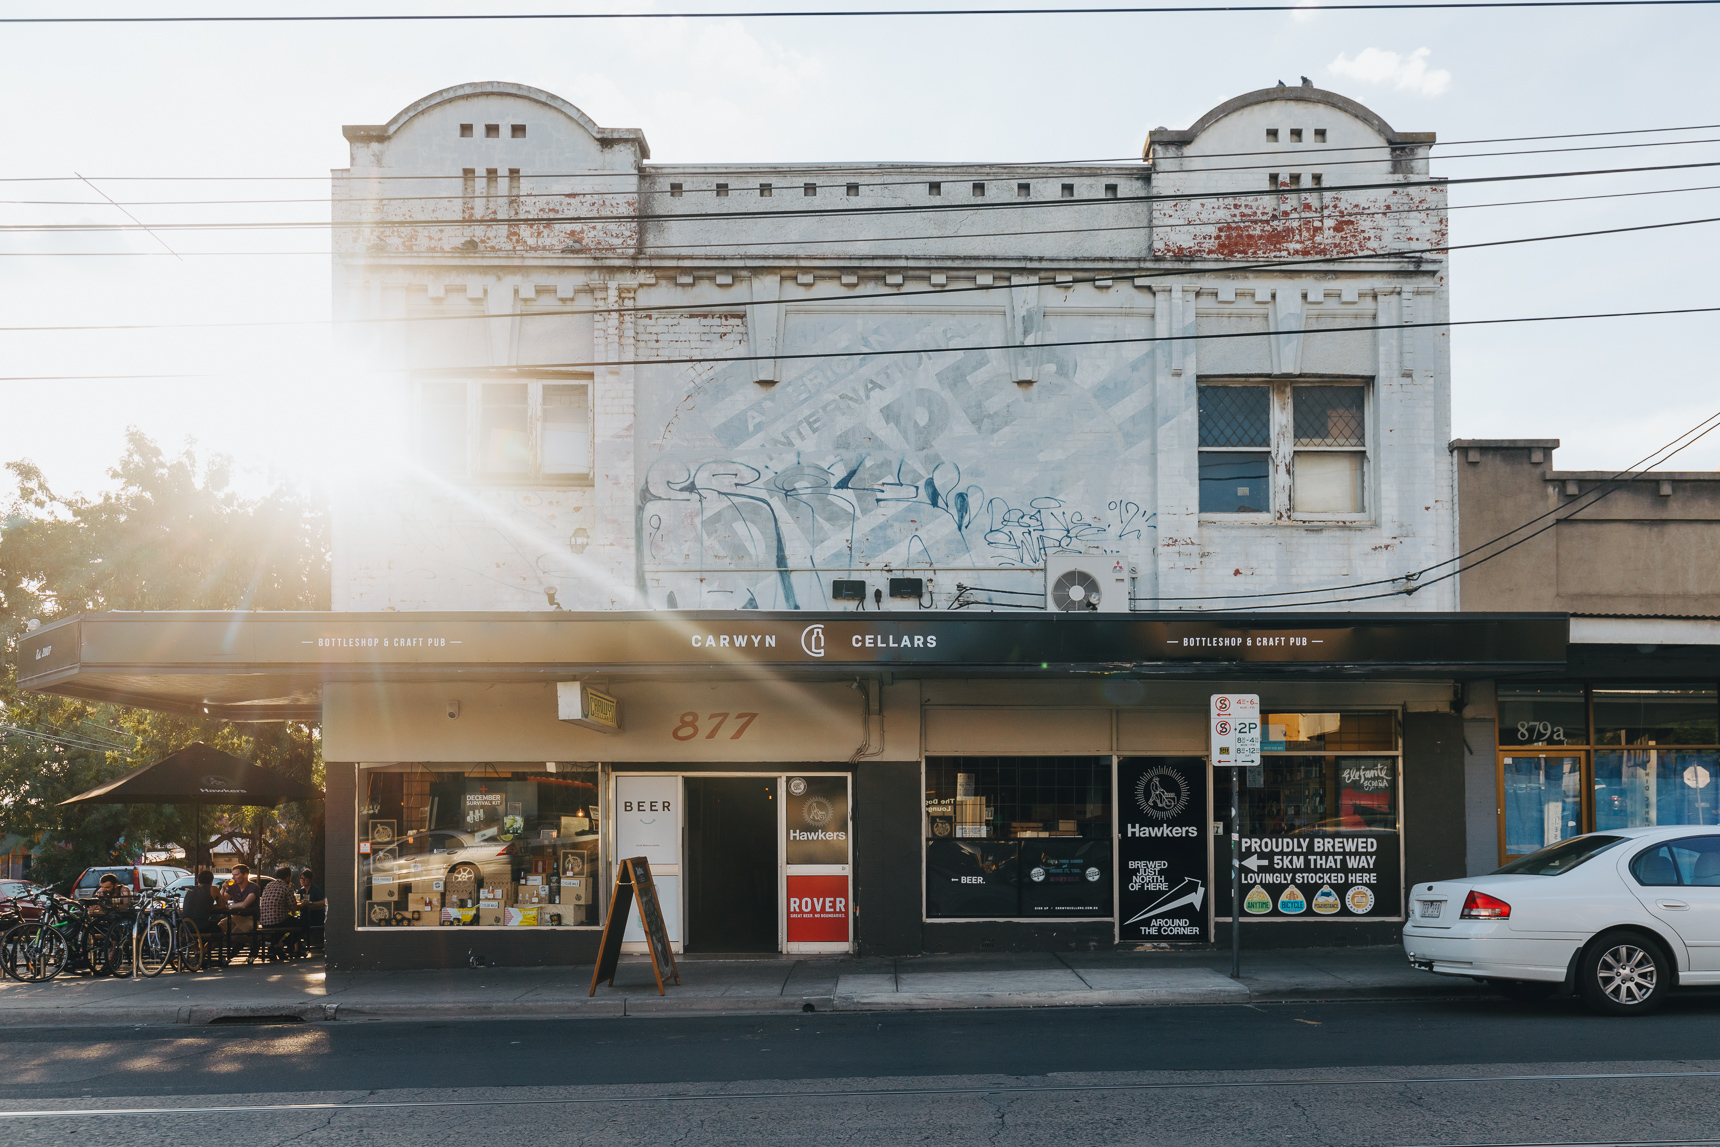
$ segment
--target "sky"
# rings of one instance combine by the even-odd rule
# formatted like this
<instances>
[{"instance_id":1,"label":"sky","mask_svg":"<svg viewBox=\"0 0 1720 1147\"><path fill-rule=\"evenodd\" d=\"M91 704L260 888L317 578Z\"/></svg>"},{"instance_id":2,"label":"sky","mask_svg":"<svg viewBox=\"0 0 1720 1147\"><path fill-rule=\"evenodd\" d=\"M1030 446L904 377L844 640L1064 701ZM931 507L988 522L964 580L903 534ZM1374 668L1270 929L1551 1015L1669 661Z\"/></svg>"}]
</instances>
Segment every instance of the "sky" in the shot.
<instances>
[{"instance_id":1,"label":"sky","mask_svg":"<svg viewBox=\"0 0 1720 1147\"><path fill-rule=\"evenodd\" d=\"M341 124L381 124L421 95L462 82L506 79L559 93L604 126L642 128L657 162L1118 160L1137 155L1150 128L1183 128L1225 98L1303 76L1372 107L1399 131L1437 131L1433 173L1454 178L1720 161L1720 74L1710 59L1720 12L1708 7L1594 9L589 21L4 26L0 141L0 295L9 326L289 322L286 327L1 332L0 461L33 460L58 490L98 493L133 426L167 449L230 454L248 489L285 478L306 486L351 480L364 428L386 418L341 371L328 339L327 172L348 162ZM1704 350L1720 333L1720 314L1454 328L1453 435L1470 438L1560 438L1559 469L1623 469L1720 409L1720 382ZM1450 277L1454 320L1720 305L1712 261L1720 223L1454 252ZM1720 217L1720 167L1452 187L1452 241L1459 244ZM699 1L389 3L384 0L325 6L154 0L141 4L6 4L0 15L370 12L718 11ZM127 211L146 222L268 222L271 228L163 233L17 230L45 224L125 224ZM1678 455L1665 469L1720 469L1720 430ZM1521 143L1464 141L1665 127L1690 131ZM1497 202L1672 190L1678 193L1504 206ZM1477 154L1646 142L1658 146L1513 155ZM785 0L726 0L720 9L787 10ZM192 378L38 378L178 374ZM794 10L831 6L827 0L792 0Z\"/></svg>"}]
</instances>

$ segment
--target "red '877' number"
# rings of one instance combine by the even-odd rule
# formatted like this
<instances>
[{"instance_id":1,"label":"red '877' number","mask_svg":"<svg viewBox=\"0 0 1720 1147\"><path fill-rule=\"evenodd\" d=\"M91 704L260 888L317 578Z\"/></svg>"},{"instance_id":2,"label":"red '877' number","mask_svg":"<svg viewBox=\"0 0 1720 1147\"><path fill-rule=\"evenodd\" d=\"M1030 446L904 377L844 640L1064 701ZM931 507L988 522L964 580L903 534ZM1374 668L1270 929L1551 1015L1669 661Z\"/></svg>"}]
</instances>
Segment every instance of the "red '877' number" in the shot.
<instances>
[{"instance_id":1,"label":"red '877' number","mask_svg":"<svg viewBox=\"0 0 1720 1147\"><path fill-rule=\"evenodd\" d=\"M732 716L737 723L728 739L739 740L758 716L757 712L719 712L706 715L706 720L714 723L704 735L704 739L716 739L719 732ZM680 713L678 724L672 729L672 735L676 740L684 741L696 738L700 735L699 714L693 711Z\"/></svg>"}]
</instances>

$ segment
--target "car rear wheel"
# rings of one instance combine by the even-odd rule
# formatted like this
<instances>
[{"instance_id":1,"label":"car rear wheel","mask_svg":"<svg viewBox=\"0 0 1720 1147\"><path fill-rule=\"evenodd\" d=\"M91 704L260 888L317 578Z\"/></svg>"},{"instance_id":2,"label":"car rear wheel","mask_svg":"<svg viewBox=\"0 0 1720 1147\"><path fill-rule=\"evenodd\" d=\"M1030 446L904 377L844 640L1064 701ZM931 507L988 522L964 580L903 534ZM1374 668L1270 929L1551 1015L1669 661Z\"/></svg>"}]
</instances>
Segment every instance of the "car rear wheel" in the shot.
<instances>
[{"instance_id":1,"label":"car rear wheel","mask_svg":"<svg viewBox=\"0 0 1720 1147\"><path fill-rule=\"evenodd\" d=\"M1623 1016L1649 1014L1661 1006L1672 984L1673 972L1670 960L1659 944L1636 932L1617 931L1600 935L1585 951L1578 970L1578 987L1585 1004L1592 1010L1602 1014Z\"/></svg>"}]
</instances>

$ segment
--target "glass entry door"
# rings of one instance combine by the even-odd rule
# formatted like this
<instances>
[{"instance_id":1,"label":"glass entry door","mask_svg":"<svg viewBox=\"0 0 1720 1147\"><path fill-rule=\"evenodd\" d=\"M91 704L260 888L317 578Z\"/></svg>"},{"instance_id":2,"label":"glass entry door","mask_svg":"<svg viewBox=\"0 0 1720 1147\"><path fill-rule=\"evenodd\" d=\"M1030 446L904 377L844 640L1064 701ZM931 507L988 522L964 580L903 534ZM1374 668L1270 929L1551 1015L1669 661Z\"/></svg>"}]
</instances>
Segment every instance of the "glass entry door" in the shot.
<instances>
[{"instance_id":1,"label":"glass entry door","mask_svg":"<svg viewBox=\"0 0 1720 1147\"><path fill-rule=\"evenodd\" d=\"M1501 801L1504 824L1504 857L1524 856L1541 848L1581 834L1586 820L1584 806L1584 752L1560 752L1501 754Z\"/></svg>"}]
</instances>

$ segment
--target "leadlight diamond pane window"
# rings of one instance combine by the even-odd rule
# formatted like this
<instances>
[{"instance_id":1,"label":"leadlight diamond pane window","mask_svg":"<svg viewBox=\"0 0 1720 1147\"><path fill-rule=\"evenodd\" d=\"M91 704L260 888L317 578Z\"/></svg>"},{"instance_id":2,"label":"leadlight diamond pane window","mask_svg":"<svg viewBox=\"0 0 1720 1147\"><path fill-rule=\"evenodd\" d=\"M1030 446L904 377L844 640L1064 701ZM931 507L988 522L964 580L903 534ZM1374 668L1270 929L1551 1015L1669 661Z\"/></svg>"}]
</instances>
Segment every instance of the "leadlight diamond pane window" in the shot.
<instances>
[{"instance_id":1,"label":"leadlight diamond pane window","mask_svg":"<svg viewBox=\"0 0 1720 1147\"><path fill-rule=\"evenodd\" d=\"M1271 416L1270 407L1270 388L1266 386L1203 386L1199 387L1198 411L1199 429L1199 443L1201 447L1246 447L1263 448L1269 445Z\"/></svg>"},{"instance_id":2,"label":"leadlight diamond pane window","mask_svg":"<svg viewBox=\"0 0 1720 1147\"><path fill-rule=\"evenodd\" d=\"M1360 447L1365 445L1364 392L1361 386L1297 386L1294 391L1294 433L1296 446Z\"/></svg>"}]
</instances>

